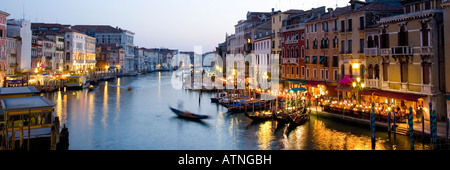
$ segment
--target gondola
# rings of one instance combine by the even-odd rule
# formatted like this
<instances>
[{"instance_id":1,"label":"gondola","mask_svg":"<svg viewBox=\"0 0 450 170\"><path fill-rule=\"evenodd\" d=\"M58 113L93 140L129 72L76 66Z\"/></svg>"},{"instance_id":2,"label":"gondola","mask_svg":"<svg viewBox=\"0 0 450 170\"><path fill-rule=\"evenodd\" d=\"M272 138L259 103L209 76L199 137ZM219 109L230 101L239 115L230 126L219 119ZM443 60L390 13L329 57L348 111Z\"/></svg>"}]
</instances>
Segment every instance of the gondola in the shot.
<instances>
[{"instance_id":1,"label":"gondola","mask_svg":"<svg viewBox=\"0 0 450 170\"><path fill-rule=\"evenodd\" d=\"M173 108L169 106L169 107L178 117L187 119L196 120L205 119L210 117L207 115L201 115L192 113L187 111L183 111Z\"/></svg>"},{"instance_id":2,"label":"gondola","mask_svg":"<svg viewBox=\"0 0 450 170\"><path fill-rule=\"evenodd\" d=\"M245 115L250 118L254 120L269 120L273 118L273 114L269 111L256 111L254 112L246 112Z\"/></svg>"}]
</instances>

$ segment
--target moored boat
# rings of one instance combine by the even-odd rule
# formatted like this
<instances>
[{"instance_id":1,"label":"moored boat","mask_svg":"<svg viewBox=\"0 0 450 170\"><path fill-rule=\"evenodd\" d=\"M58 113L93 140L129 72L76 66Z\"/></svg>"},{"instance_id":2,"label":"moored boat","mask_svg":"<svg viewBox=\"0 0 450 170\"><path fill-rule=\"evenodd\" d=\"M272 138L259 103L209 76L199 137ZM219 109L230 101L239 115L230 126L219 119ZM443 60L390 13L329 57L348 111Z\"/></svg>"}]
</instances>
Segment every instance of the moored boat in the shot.
<instances>
[{"instance_id":1,"label":"moored boat","mask_svg":"<svg viewBox=\"0 0 450 170\"><path fill-rule=\"evenodd\" d=\"M253 112L246 112L245 115L250 118L254 120L268 120L273 118L273 116L272 112L268 111L257 111Z\"/></svg>"}]
</instances>

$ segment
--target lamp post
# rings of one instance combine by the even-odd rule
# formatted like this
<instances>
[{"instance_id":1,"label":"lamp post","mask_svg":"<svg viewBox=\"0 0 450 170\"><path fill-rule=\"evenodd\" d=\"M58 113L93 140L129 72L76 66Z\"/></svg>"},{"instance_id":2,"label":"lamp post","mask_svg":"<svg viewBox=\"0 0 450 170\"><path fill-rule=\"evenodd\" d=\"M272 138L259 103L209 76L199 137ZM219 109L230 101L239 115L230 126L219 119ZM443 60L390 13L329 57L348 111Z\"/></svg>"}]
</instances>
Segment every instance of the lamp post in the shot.
<instances>
[{"instance_id":1,"label":"lamp post","mask_svg":"<svg viewBox=\"0 0 450 170\"><path fill-rule=\"evenodd\" d=\"M365 88L365 86L364 82L361 82L361 78L359 77L357 77L357 81L352 83L353 88L356 88L357 90L357 92L356 97L359 104L360 104L359 97L359 91Z\"/></svg>"}]
</instances>

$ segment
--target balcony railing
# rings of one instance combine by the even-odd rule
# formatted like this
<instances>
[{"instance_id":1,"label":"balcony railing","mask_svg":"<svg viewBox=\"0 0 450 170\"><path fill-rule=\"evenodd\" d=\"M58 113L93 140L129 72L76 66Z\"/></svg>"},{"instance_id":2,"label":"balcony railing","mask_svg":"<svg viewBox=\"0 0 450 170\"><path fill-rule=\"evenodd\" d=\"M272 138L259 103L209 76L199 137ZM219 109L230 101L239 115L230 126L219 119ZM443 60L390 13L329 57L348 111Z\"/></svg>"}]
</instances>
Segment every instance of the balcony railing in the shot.
<instances>
[{"instance_id":1,"label":"balcony railing","mask_svg":"<svg viewBox=\"0 0 450 170\"><path fill-rule=\"evenodd\" d=\"M282 61L283 64L288 63L298 63L298 58L283 58Z\"/></svg>"},{"instance_id":2,"label":"balcony railing","mask_svg":"<svg viewBox=\"0 0 450 170\"><path fill-rule=\"evenodd\" d=\"M292 40L287 40L286 39L285 44L289 44L298 43L298 40L294 40L296 39Z\"/></svg>"},{"instance_id":3,"label":"balcony railing","mask_svg":"<svg viewBox=\"0 0 450 170\"><path fill-rule=\"evenodd\" d=\"M364 55L367 56L378 56L380 52L378 51L380 51L379 48L375 47L373 48L365 48L364 51Z\"/></svg>"},{"instance_id":4,"label":"balcony railing","mask_svg":"<svg viewBox=\"0 0 450 170\"><path fill-rule=\"evenodd\" d=\"M367 87L372 88L379 88L381 87L381 83L379 82L382 82L378 79L365 79L364 82L365 82Z\"/></svg>"},{"instance_id":5,"label":"balcony railing","mask_svg":"<svg viewBox=\"0 0 450 170\"><path fill-rule=\"evenodd\" d=\"M411 52L411 48L408 46L396 46L392 47L392 55L408 55L412 54Z\"/></svg>"},{"instance_id":6,"label":"balcony railing","mask_svg":"<svg viewBox=\"0 0 450 170\"><path fill-rule=\"evenodd\" d=\"M390 55L391 53L391 48L381 48L379 52L380 52L380 55Z\"/></svg>"},{"instance_id":7,"label":"balcony railing","mask_svg":"<svg viewBox=\"0 0 450 170\"><path fill-rule=\"evenodd\" d=\"M431 46L426 46L424 47L412 47L412 52L413 54L426 55L431 55L433 53L432 48Z\"/></svg>"},{"instance_id":8,"label":"balcony railing","mask_svg":"<svg viewBox=\"0 0 450 170\"><path fill-rule=\"evenodd\" d=\"M304 23L300 23L291 25L283 26L282 28L282 32L286 31L299 29L303 29L305 28Z\"/></svg>"}]
</instances>

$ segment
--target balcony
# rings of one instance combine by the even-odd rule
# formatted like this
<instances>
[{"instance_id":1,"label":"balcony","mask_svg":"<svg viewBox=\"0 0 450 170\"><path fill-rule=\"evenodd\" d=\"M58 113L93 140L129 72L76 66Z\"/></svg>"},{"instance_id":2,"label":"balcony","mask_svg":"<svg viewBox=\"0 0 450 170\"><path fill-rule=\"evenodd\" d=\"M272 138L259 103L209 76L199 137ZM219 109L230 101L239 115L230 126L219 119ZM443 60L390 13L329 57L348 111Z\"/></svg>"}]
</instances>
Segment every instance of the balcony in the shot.
<instances>
[{"instance_id":1,"label":"balcony","mask_svg":"<svg viewBox=\"0 0 450 170\"><path fill-rule=\"evenodd\" d=\"M391 48L381 48L379 51L379 55L390 55L391 53Z\"/></svg>"},{"instance_id":2,"label":"balcony","mask_svg":"<svg viewBox=\"0 0 450 170\"><path fill-rule=\"evenodd\" d=\"M380 52L378 51L380 51L379 48L375 47L373 48L365 48L364 51L364 55L367 56L378 56Z\"/></svg>"},{"instance_id":3,"label":"balcony","mask_svg":"<svg viewBox=\"0 0 450 170\"><path fill-rule=\"evenodd\" d=\"M391 54L394 55L412 55L411 48L408 46L394 46L393 48L392 46Z\"/></svg>"},{"instance_id":4,"label":"balcony","mask_svg":"<svg viewBox=\"0 0 450 170\"><path fill-rule=\"evenodd\" d=\"M294 30L303 29L305 28L304 23L299 23L297 24L290 25L284 26L282 28L282 32Z\"/></svg>"},{"instance_id":5,"label":"balcony","mask_svg":"<svg viewBox=\"0 0 450 170\"><path fill-rule=\"evenodd\" d=\"M298 58L283 58L282 60L282 64L292 63L297 64L298 64L298 60L299 62Z\"/></svg>"},{"instance_id":6,"label":"balcony","mask_svg":"<svg viewBox=\"0 0 450 170\"><path fill-rule=\"evenodd\" d=\"M292 40L287 40L286 39L285 44L293 44L298 43L298 40L294 40L296 39Z\"/></svg>"},{"instance_id":7,"label":"balcony","mask_svg":"<svg viewBox=\"0 0 450 170\"><path fill-rule=\"evenodd\" d=\"M432 55L433 53L432 48L434 48L430 46L427 46L423 47L412 47L412 52L413 54L424 55Z\"/></svg>"},{"instance_id":8,"label":"balcony","mask_svg":"<svg viewBox=\"0 0 450 170\"><path fill-rule=\"evenodd\" d=\"M384 89L393 91L404 92L416 93L420 94L431 95L432 93L433 85L425 84L417 84L405 82L396 82L386 81L382 81L381 88Z\"/></svg>"},{"instance_id":9,"label":"balcony","mask_svg":"<svg viewBox=\"0 0 450 170\"><path fill-rule=\"evenodd\" d=\"M378 79L366 79L364 80L366 87L371 88L380 88L381 86L381 81Z\"/></svg>"}]
</instances>

